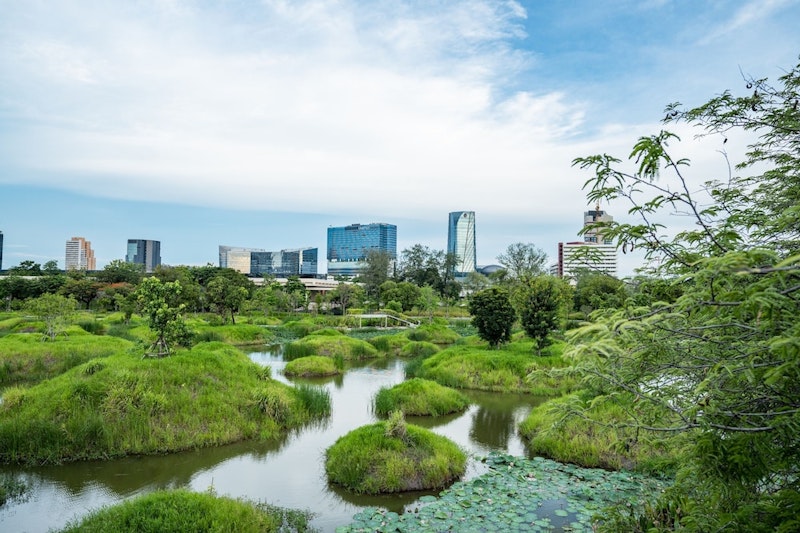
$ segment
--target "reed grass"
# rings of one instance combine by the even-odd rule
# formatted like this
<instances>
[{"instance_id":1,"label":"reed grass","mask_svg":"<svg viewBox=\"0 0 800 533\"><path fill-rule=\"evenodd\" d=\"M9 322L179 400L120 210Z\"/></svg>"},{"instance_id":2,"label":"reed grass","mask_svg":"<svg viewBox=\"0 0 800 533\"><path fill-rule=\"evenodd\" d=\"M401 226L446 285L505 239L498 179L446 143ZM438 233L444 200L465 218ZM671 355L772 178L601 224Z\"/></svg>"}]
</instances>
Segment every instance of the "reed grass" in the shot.
<instances>
[{"instance_id":1,"label":"reed grass","mask_svg":"<svg viewBox=\"0 0 800 533\"><path fill-rule=\"evenodd\" d=\"M299 376L303 377L322 376L330 376L342 374L342 369L338 367L335 360L329 357L321 356L307 356L289 361L284 368L284 374L288 376Z\"/></svg>"},{"instance_id":2,"label":"reed grass","mask_svg":"<svg viewBox=\"0 0 800 533\"><path fill-rule=\"evenodd\" d=\"M373 494L444 488L463 474L466 467L466 454L454 443L448 439L418 426L402 424L401 432L396 420L391 423L387 421L361 427L338 439L326 452L325 468L329 480L353 492Z\"/></svg>"},{"instance_id":3,"label":"reed grass","mask_svg":"<svg viewBox=\"0 0 800 533\"><path fill-rule=\"evenodd\" d=\"M114 533L137 532L179 533L192 532L232 532L253 533L285 531L314 531L309 525L310 514L302 511L283 509L266 504L216 495L210 492L197 493L182 489L166 491L157 491L92 512L88 516L71 522L63 529L61 533Z\"/></svg>"},{"instance_id":4,"label":"reed grass","mask_svg":"<svg viewBox=\"0 0 800 533\"><path fill-rule=\"evenodd\" d=\"M223 444L250 438L271 438L290 428L302 425L322 411L318 406L324 399L308 400L313 395L267 378L260 366L252 362L238 349L222 343L205 343L167 358L154 360L123 353L89 361L58 376L27 389L15 389L6 394L0 408L0 463L48 464L87 459L98 459L134 454L154 454Z\"/></svg>"},{"instance_id":5,"label":"reed grass","mask_svg":"<svg viewBox=\"0 0 800 533\"><path fill-rule=\"evenodd\" d=\"M381 387L374 397L374 413L380 416L387 416L391 413L399 411L406 415L423 416L437 416L464 411L469 406L470 401L464 394L431 381L415 378L401 383L392 387Z\"/></svg>"}]
</instances>

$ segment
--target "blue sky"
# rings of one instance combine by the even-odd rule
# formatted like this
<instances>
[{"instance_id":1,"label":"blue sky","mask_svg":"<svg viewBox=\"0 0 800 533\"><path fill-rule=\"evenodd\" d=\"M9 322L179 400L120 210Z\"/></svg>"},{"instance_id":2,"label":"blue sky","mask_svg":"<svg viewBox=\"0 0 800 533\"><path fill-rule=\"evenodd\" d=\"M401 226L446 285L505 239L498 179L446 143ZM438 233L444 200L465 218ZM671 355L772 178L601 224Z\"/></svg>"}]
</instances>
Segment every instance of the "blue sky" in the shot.
<instances>
[{"instance_id":1,"label":"blue sky","mask_svg":"<svg viewBox=\"0 0 800 533\"><path fill-rule=\"evenodd\" d=\"M270 249L316 246L324 257L327 226L384 221L398 225L398 251L417 243L444 249L448 211L476 210L478 262L488 265L512 242L531 242L554 257L558 241L574 240L587 205L581 187L587 176L569 165L575 157L602 152L625 156L638 136L658 132L665 105L676 100L693 106L726 89L743 93L742 73L773 79L795 64L800 53L800 2L793 0L499 2L357 1L140 0L136 2L0 0L0 227L5 239L3 269L28 259L42 263L55 258L63 268L65 240L80 235L91 241L100 266L124 256L127 238L160 239L164 264L216 264L218 244ZM722 168L713 140L691 143L692 132L678 130L698 184ZM641 259L628 255L620 258L621 274L630 274ZM734 137L726 147L734 160L746 142ZM626 220L626 207L602 206L619 220Z\"/></svg>"}]
</instances>

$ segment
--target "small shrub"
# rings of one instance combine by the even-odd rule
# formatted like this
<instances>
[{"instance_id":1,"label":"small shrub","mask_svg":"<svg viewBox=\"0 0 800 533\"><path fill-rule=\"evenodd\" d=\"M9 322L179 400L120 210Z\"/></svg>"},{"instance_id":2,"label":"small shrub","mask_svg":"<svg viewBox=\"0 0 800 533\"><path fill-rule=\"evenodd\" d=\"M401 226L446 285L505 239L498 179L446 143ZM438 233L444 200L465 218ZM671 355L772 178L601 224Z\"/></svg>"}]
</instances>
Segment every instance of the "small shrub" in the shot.
<instances>
[{"instance_id":1,"label":"small shrub","mask_svg":"<svg viewBox=\"0 0 800 533\"><path fill-rule=\"evenodd\" d=\"M399 410L397 410L390 413L385 426L385 436L392 438L398 438L402 440L405 440L407 436L407 427L403 412Z\"/></svg>"},{"instance_id":2,"label":"small shrub","mask_svg":"<svg viewBox=\"0 0 800 533\"><path fill-rule=\"evenodd\" d=\"M422 341L411 341L400 349L400 355L404 357L428 357L440 351L440 349L437 345L430 342Z\"/></svg>"}]
</instances>

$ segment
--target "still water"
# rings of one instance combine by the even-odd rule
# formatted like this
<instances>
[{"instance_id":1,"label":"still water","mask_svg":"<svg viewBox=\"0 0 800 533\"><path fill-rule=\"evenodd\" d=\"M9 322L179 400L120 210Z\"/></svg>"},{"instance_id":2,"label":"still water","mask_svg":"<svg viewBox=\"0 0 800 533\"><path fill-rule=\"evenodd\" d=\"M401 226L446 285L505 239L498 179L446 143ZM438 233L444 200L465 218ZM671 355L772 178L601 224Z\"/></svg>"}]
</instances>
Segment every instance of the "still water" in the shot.
<instances>
[{"instance_id":1,"label":"still water","mask_svg":"<svg viewBox=\"0 0 800 533\"><path fill-rule=\"evenodd\" d=\"M110 461L77 463L58 466L20 469L2 466L4 471L22 473L32 490L26 501L9 503L0 508L0 531L41 532L57 529L97 508L158 489L186 487L196 491L214 490L218 494L265 502L285 507L308 509L316 515L311 524L325 533L350 522L352 516L365 506L381 506L400 513L427 492L374 497L354 495L327 484L324 471L324 452L336 439L354 429L378 420L371 412L371 399L381 387L394 385L404 380L404 360L392 359L350 367L344 376L314 380L288 380L282 374L284 362L279 350L250 353L251 359L257 363L271 366L273 377L287 383L300 382L311 383L328 389L332 402L332 414L328 419L292 432L277 440L262 442L244 442L221 447L161 456L133 457ZM526 456L526 451L516 432L516 426L540 400L529 396L486 393L468 393L474 404L463 414L436 418L410 417L407 422L426 427L453 440L476 458L496 450ZM471 459L465 480L484 472L481 463Z\"/></svg>"}]
</instances>

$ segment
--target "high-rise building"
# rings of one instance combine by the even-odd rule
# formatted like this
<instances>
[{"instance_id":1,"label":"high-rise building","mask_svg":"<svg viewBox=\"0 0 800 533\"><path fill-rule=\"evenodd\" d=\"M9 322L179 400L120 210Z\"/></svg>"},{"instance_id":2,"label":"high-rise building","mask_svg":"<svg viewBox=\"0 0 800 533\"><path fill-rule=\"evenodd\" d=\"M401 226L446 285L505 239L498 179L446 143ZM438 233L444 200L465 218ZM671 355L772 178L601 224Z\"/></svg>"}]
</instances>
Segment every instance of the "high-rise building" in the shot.
<instances>
[{"instance_id":1,"label":"high-rise building","mask_svg":"<svg viewBox=\"0 0 800 533\"><path fill-rule=\"evenodd\" d=\"M126 262L143 265L145 272L150 273L154 271L161 264L160 247L160 241L140 239L129 239L127 242L127 247Z\"/></svg>"},{"instance_id":2,"label":"high-rise building","mask_svg":"<svg viewBox=\"0 0 800 533\"><path fill-rule=\"evenodd\" d=\"M605 274L617 277L617 250L615 245L610 244L579 241L577 242L558 242L558 261L554 272L557 276L568 278L574 282L581 273Z\"/></svg>"},{"instance_id":3,"label":"high-rise building","mask_svg":"<svg viewBox=\"0 0 800 533\"><path fill-rule=\"evenodd\" d=\"M0 271L2 271L3 247L3 234L1 230L0 232Z\"/></svg>"},{"instance_id":4,"label":"high-rise building","mask_svg":"<svg viewBox=\"0 0 800 533\"><path fill-rule=\"evenodd\" d=\"M457 276L466 276L468 273L476 271L476 248L475 215L475 211L458 211L449 213L447 252L455 255L456 259L454 270Z\"/></svg>"},{"instance_id":5,"label":"high-rise building","mask_svg":"<svg viewBox=\"0 0 800 533\"><path fill-rule=\"evenodd\" d=\"M595 209L584 212L584 240L576 242L559 242L558 247L558 259L556 264L551 268L551 272L561 277L569 278L573 283L581 273L594 273L610 275L616 277L617 273L617 250L611 239L603 235L602 228L592 228L592 224L613 222L613 217L603 210L598 205Z\"/></svg>"},{"instance_id":6,"label":"high-rise building","mask_svg":"<svg viewBox=\"0 0 800 533\"><path fill-rule=\"evenodd\" d=\"M369 224L353 224L341 227L329 227L327 231L327 250L328 274L335 275L354 276L359 274L366 266L366 259L369 251L379 251L387 253L392 261L396 260L397 254L397 227L391 224L383 223L371 223Z\"/></svg>"},{"instance_id":7,"label":"high-rise building","mask_svg":"<svg viewBox=\"0 0 800 533\"><path fill-rule=\"evenodd\" d=\"M96 270L96 260L91 245L90 241L86 241L83 237L73 237L66 242L65 253L65 270L87 270L91 271Z\"/></svg>"},{"instance_id":8,"label":"high-rise building","mask_svg":"<svg viewBox=\"0 0 800 533\"><path fill-rule=\"evenodd\" d=\"M602 228L591 228L592 225L598 223L608 223L613 222L613 217L606 212L600 209L599 203L595 209L584 212L584 228L587 228L584 234L584 241L587 242L607 244L612 244L612 239L603 236L602 232Z\"/></svg>"},{"instance_id":9,"label":"high-rise building","mask_svg":"<svg viewBox=\"0 0 800 533\"><path fill-rule=\"evenodd\" d=\"M310 248L290 249L278 251L269 251L262 249L255 249L219 245L219 265L223 268L231 268L245 274L255 276L270 275L278 277L284 277L302 275L316 275L318 262L318 248Z\"/></svg>"}]
</instances>

